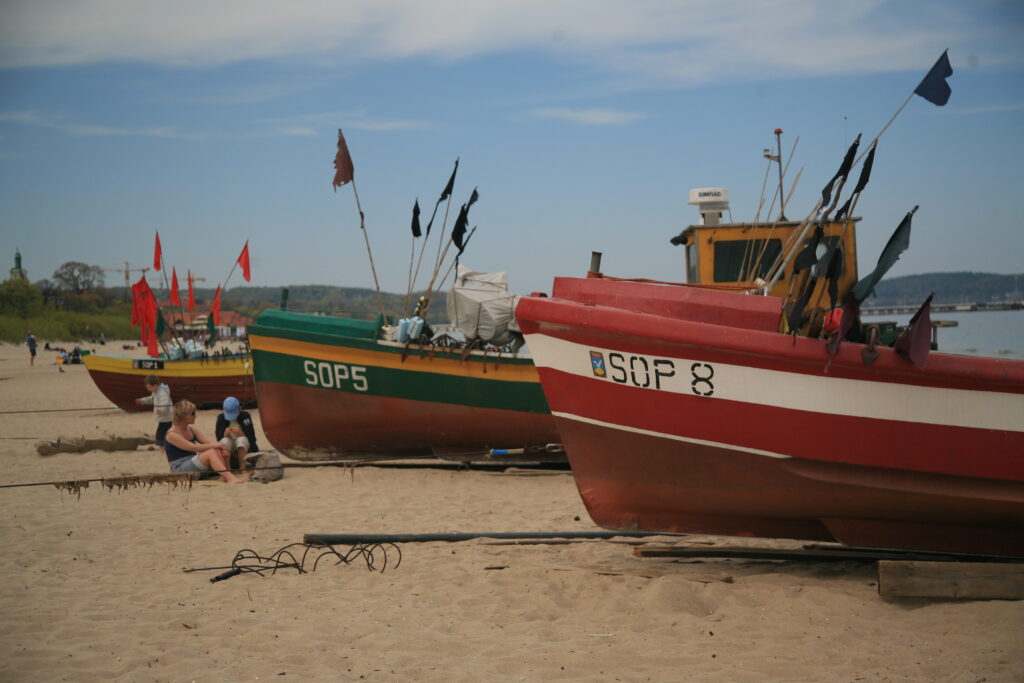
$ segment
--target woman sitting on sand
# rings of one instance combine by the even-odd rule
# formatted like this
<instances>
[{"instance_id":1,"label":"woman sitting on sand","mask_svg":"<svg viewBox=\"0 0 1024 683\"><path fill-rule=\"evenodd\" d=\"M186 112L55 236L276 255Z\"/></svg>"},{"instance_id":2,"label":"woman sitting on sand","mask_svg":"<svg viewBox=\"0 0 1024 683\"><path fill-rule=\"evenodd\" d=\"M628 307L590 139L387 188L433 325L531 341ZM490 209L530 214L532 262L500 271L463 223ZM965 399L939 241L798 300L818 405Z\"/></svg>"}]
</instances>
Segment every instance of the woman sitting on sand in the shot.
<instances>
[{"instance_id":1,"label":"woman sitting on sand","mask_svg":"<svg viewBox=\"0 0 1024 683\"><path fill-rule=\"evenodd\" d=\"M227 464L229 456L228 452L221 444L212 442L206 438L193 426L196 419L196 406L188 400L181 400L174 405L172 416L173 425L168 431L165 437L165 450L172 473L191 472L198 472L202 474L217 472L220 478L227 483L236 484L245 483L231 472Z\"/></svg>"}]
</instances>

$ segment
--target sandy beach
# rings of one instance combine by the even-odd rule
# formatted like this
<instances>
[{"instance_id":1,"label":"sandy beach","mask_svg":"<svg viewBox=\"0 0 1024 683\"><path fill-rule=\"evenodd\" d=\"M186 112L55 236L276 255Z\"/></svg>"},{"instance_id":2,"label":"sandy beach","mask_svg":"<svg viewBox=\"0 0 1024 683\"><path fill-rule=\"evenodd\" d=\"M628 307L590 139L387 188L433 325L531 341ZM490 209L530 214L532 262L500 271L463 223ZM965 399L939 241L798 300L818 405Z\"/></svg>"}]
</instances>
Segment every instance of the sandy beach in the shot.
<instances>
[{"instance_id":1,"label":"sandy beach","mask_svg":"<svg viewBox=\"0 0 1024 683\"><path fill-rule=\"evenodd\" d=\"M0 489L4 515L0 531L0 681L248 681L265 680L586 681L858 681L1024 681L1024 601L883 600L877 593L875 564L717 559L685 561L634 557L632 539L518 545L485 540L402 544L400 565L392 548L385 571L370 572L361 557L346 565L324 561L311 573L244 574L211 584L215 571L184 570L228 566L237 552L248 548L265 557L311 533L543 532L597 530L587 515L569 472L376 467L289 467L279 482L235 486L203 481L184 491L161 485L117 491L94 484L77 496L48 485ZM125 413L109 405L80 364L58 370L52 353L42 351L30 369L25 346L0 345L0 441L5 485L167 472L164 453L148 445L133 451L36 454L36 442L62 438L153 435L152 413ZM704 537L658 537L650 544L745 543L766 547L781 543ZM217 411L201 411L196 426L212 435Z\"/></svg>"}]
</instances>

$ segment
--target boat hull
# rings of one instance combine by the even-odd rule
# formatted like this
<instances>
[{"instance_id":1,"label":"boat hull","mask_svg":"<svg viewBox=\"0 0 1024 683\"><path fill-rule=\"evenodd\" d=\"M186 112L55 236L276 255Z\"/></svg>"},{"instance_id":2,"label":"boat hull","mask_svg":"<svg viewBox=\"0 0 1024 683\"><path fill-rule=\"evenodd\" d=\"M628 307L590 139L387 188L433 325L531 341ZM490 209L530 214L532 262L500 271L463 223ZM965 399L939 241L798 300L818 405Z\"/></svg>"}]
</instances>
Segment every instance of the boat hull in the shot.
<instances>
[{"instance_id":1,"label":"boat hull","mask_svg":"<svg viewBox=\"0 0 1024 683\"><path fill-rule=\"evenodd\" d=\"M747 305L763 308L768 298L719 293L676 294L668 287L654 294L633 283L557 282L553 299L522 299L516 314L531 347L583 500L595 522L611 529L709 533L842 541L848 544L910 549L1024 555L1024 440L1020 416L1024 414L1024 362L932 355L924 373L883 348L873 366L863 364L860 345L844 344L831 364L823 341L776 334L765 311L744 315ZM668 314L658 296L687 298ZM593 305L595 298L615 302L616 306ZM702 322L712 311L717 324Z\"/></svg>"},{"instance_id":2,"label":"boat hull","mask_svg":"<svg viewBox=\"0 0 1024 683\"><path fill-rule=\"evenodd\" d=\"M248 331L256 367L256 389L260 400L262 428L274 447L299 460L445 455L449 457L478 457L494 449L516 449L543 454L548 444L558 444L558 435L532 362L528 358L463 353L459 350L430 349L377 341L368 333L361 338L275 326L303 322L300 317L281 318L280 314L264 317Z\"/></svg>"},{"instance_id":3,"label":"boat hull","mask_svg":"<svg viewBox=\"0 0 1024 683\"><path fill-rule=\"evenodd\" d=\"M147 375L155 374L169 387L172 399L176 402L186 398L201 408L221 407L224 399L229 396L236 396L242 404L250 407L256 404L255 384L251 358L244 356L195 360L159 360L90 354L83 357L83 361L97 387L106 398L125 411L152 411L152 406L135 404L135 399L146 395L144 380Z\"/></svg>"}]
</instances>

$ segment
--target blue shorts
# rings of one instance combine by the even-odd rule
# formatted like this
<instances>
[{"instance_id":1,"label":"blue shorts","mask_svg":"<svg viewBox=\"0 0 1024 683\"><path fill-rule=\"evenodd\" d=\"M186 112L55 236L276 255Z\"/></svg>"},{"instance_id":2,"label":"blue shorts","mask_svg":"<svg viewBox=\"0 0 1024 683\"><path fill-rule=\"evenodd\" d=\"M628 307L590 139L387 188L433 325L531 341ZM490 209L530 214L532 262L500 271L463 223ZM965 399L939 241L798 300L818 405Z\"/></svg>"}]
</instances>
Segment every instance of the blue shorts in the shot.
<instances>
[{"instance_id":1,"label":"blue shorts","mask_svg":"<svg viewBox=\"0 0 1024 683\"><path fill-rule=\"evenodd\" d=\"M191 457L184 457L170 463L170 471L173 473L193 472L206 473L210 473L212 470L201 462L198 454Z\"/></svg>"}]
</instances>

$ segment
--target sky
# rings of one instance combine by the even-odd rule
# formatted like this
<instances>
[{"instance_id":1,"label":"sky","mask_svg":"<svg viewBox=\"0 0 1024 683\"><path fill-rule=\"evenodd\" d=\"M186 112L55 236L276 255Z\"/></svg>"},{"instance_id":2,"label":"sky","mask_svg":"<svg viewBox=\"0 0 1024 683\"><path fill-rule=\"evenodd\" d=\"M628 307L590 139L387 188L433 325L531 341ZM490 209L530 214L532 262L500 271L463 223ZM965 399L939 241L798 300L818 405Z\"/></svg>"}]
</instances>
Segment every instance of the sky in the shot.
<instances>
[{"instance_id":1,"label":"sky","mask_svg":"<svg viewBox=\"0 0 1024 683\"><path fill-rule=\"evenodd\" d=\"M19 249L31 281L47 278L66 260L107 267L107 285L124 284L124 268L152 267L154 235L159 230L166 266L204 279L199 286L223 284L248 240L254 286L310 285L374 286L356 203L357 192L380 285L387 292L406 292L411 262L425 242L410 235L411 210L417 198L426 220L459 158L453 202L441 205L422 263L434 263L443 219L446 234L475 187L480 197L468 216L474 231L461 263L476 270L507 272L513 292L550 291L553 276L586 274L592 250L603 252L602 270L610 275L683 281L683 250L668 241L700 216L687 202L690 188L727 187L732 220L769 219L778 172L763 155L781 127L788 218L804 218L858 132L871 141L906 100L906 105L880 138L872 177L857 206L860 271L867 273L902 216L917 204L911 245L889 276L941 271L1020 273L1024 242L1024 4L1016 0L861 0L857 2L686 0L381 0L241 1L7 0L0 4L0 263L5 277ZM941 108L910 94L946 48L953 70L949 103ZM355 182L332 191L338 128L343 129L355 167ZM227 286L246 285L236 268Z\"/></svg>"}]
</instances>

